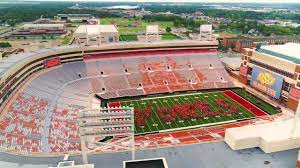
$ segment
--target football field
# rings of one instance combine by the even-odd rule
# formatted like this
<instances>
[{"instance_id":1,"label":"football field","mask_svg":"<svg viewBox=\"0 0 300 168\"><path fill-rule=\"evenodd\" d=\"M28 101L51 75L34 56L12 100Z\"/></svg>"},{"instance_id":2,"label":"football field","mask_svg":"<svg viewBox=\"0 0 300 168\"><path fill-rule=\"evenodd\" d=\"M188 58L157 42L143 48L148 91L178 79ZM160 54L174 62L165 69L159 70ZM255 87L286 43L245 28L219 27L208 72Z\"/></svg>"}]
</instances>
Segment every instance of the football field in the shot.
<instances>
[{"instance_id":1,"label":"football field","mask_svg":"<svg viewBox=\"0 0 300 168\"><path fill-rule=\"evenodd\" d=\"M128 100L120 101L122 106L130 106L135 108L135 110L140 109L151 109L152 112L150 116L146 118L146 125L142 126L135 125L135 134L144 134L157 132L177 130L184 129L193 128L203 126L214 125L229 122L233 122L238 120L247 119L255 117L255 115L249 111L240 104L229 97L221 91L216 91L214 92L198 92L186 93L171 95L160 95L153 97L146 97L138 99L132 100ZM201 115L203 112L197 109L192 111L200 115L196 118L191 117L188 119L183 119L178 113L174 122L165 122L159 117L158 112L158 108L173 108L175 105L192 104L196 102L205 102L209 105L210 111L217 111L220 115L206 116ZM215 100L223 100L227 103L231 105L237 107L237 112L230 114L226 113L227 109L217 104Z\"/></svg>"}]
</instances>

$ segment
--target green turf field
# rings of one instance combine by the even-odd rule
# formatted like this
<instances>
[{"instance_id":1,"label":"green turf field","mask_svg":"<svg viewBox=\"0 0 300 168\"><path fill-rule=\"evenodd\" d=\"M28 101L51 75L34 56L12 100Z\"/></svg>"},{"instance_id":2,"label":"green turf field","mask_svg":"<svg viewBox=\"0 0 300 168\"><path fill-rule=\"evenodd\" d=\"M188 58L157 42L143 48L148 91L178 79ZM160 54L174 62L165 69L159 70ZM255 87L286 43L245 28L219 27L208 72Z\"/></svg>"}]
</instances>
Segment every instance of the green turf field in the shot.
<instances>
[{"instance_id":1,"label":"green turf field","mask_svg":"<svg viewBox=\"0 0 300 168\"><path fill-rule=\"evenodd\" d=\"M120 35L120 41L137 41L138 39L137 40L137 35Z\"/></svg>"},{"instance_id":2,"label":"green turf field","mask_svg":"<svg viewBox=\"0 0 300 168\"><path fill-rule=\"evenodd\" d=\"M174 34L163 34L162 36L162 40L175 40L180 39L182 38Z\"/></svg>"},{"instance_id":3,"label":"green turf field","mask_svg":"<svg viewBox=\"0 0 300 168\"><path fill-rule=\"evenodd\" d=\"M189 93L173 95L162 95L154 97L149 97L132 100L126 100L120 101L122 106L131 106L137 109L143 109L147 107L151 107L153 112L151 116L146 120L147 124L143 127L135 126L135 134L143 134L156 132L170 130L175 130L184 129L209 125L219 124L223 122L228 122L237 120L242 119L246 119L254 117L254 115L237 103L231 99L221 92L196 92L194 93ZM212 110L217 110L223 112L225 110L221 108L213 101L218 98L220 98L225 100L229 103L234 105L238 107L239 113L232 115L225 115L202 118L183 120L178 116L176 121L172 122L168 124L167 123L163 123L156 112L156 109L160 107L172 107L176 104L191 103L198 101L204 101L208 102ZM196 113L201 113L199 110L195 110Z\"/></svg>"},{"instance_id":4,"label":"green turf field","mask_svg":"<svg viewBox=\"0 0 300 168\"><path fill-rule=\"evenodd\" d=\"M100 24L117 24L120 35L125 35L136 34L142 31L145 31L147 25L151 25L155 24L159 25L159 27L164 29L168 27L173 27L173 22L165 21L152 22L150 23L146 22L143 20L136 19L132 18L133 19L119 18L104 18L100 20ZM131 24L135 24L133 23L137 23L140 25L134 26L130 26Z\"/></svg>"},{"instance_id":5,"label":"green turf field","mask_svg":"<svg viewBox=\"0 0 300 168\"><path fill-rule=\"evenodd\" d=\"M232 89L232 91L236 93L250 102L260 108L266 112L271 115L276 114L280 112L280 109L277 108L262 100L248 92L242 89L236 88L237 89Z\"/></svg>"}]
</instances>

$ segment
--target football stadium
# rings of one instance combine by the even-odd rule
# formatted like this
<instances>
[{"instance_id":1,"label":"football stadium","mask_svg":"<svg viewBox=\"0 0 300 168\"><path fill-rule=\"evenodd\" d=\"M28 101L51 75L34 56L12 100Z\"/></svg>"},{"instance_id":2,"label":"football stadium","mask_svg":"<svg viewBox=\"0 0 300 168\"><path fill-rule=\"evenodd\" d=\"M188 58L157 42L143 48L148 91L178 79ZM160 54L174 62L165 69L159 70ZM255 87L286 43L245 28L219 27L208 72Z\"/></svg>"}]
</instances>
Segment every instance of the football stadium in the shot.
<instances>
[{"instance_id":1,"label":"football stadium","mask_svg":"<svg viewBox=\"0 0 300 168\"><path fill-rule=\"evenodd\" d=\"M1 151L13 154L28 156L46 156L81 155L83 151L95 154L128 151L121 147L133 145L134 150L154 149L220 141L224 139L225 129L272 121L281 115L281 108L269 103L256 95L241 87L236 86L219 59L217 49L218 43L214 41L181 40L179 41L134 42L118 43L99 46L74 46L51 48L46 48L33 52L29 52L9 57L0 63L1 84L0 145ZM134 144L128 144L121 139L133 133ZM103 148L103 143L113 143L115 147L110 146ZM126 110L131 109L133 113ZM133 124L131 118L133 114Z\"/></svg>"}]
</instances>

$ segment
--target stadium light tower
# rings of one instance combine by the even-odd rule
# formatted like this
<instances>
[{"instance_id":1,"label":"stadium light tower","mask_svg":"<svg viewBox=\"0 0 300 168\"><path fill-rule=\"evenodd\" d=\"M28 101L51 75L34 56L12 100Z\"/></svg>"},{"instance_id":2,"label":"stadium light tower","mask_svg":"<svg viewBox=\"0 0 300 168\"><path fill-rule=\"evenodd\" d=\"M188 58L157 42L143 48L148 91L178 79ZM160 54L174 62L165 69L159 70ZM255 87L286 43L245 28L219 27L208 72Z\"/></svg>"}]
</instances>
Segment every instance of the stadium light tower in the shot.
<instances>
[{"instance_id":1,"label":"stadium light tower","mask_svg":"<svg viewBox=\"0 0 300 168\"><path fill-rule=\"evenodd\" d=\"M156 37L157 42L159 39L159 29L158 25L148 25L146 28L146 39L148 42L148 36L151 35L155 35Z\"/></svg>"},{"instance_id":2,"label":"stadium light tower","mask_svg":"<svg viewBox=\"0 0 300 168\"><path fill-rule=\"evenodd\" d=\"M88 45L89 39L88 32L87 28L88 30L87 26L85 26L86 30L85 28L86 32L85 35L86 33L86 44L84 45Z\"/></svg>"},{"instance_id":3,"label":"stadium light tower","mask_svg":"<svg viewBox=\"0 0 300 168\"><path fill-rule=\"evenodd\" d=\"M101 46L102 39L101 36L101 21L99 19L99 33L98 38L99 42L98 40L98 45Z\"/></svg>"},{"instance_id":4,"label":"stadium light tower","mask_svg":"<svg viewBox=\"0 0 300 168\"><path fill-rule=\"evenodd\" d=\"M124 151L128 151L128 150L132 152L132 160L136 159L135 158L135 152L134 129L134 112L133 107L107 107L103 108L100 108L100 110L91 110L81 111L78 116L79 128L81 142L83 162L86 164L88 163L87 154L90 152L109 152Z\"/></svg>"},{"instance_id":5,"label":"stadium light tower","mask_svg":"<svg viewBox=\"0 0 300 168\"><path fill-rule=\"evenodd\" d=\"M207 35L210 41L211 39L212 41L212 25L201 25L200 28L200 32L199 36L200 35L199 39L202 40L204 36L205 40L207 40Z\"/></svg>"}]
</instances>

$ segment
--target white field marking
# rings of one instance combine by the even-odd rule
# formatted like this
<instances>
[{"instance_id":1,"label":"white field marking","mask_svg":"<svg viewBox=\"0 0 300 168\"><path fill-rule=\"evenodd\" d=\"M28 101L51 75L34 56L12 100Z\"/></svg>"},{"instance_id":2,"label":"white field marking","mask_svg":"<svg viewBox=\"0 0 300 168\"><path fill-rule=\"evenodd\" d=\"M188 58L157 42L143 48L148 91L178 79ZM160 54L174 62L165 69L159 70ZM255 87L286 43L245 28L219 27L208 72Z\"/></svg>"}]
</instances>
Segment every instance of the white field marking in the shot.
<instances>
[{"instance_id":1,"label":"white field marking","mask_svg":"<svg viewBox=\"0 0 300 168\"><path fill-rule=\"evenodd\" d=\"M174 105L176 103L172 102L169 102L171 103L167 102L168 106L171 107L172 107L172 103ZM174 122L178 129L179 128L181 127L177 124L177 121L174 121ZM178 116L177 113L176 116ZM177 101L178 103L178 98Z\"/></svg>"},{"instance_id":2,"label":"white field marking","mask_svg":"<svg viewBox=\"0 0 300 168\"><path fill-rule=\"evenodd\" d=\"M185 101L180 98L182 97L179 97L180 101L183 103L185 103ZM188 119L187 122L191 125L193 125L193 123L191 123ZM186 126L185 123L184 126ZM189 94L188 96L190 96ZM190 102L190 101L189 100L189 102Z\"/></svg>"},{"instance_id":3,"label":"white field marking","mask_svg":"<svg viewBox=\"0 0 300 168\"><path fill-rule=\"evenodd\" d=\"M236 105L243 110L244 108L247 112L249 111L237 102L229 97L223 94L223 95L220 96L224 98L227 100L231 100L235 103L233 104ZM249 117L247 113L244 114L243 111L241 116L244 118L248 118ZM232 119L233 117L234 119L233 115L230 115ZM251 113L250 110L249 112Z\"/></svg>"},{"instance_id":4,"label":"white field marking","mask_svg":"<svg viewBox=\"0 0 300 168\"><path fill-rule=\"evenodd\" d=\"M189 129L202 127L206 126L210 126L223 124L237 122L237 120L227 120L229 121L224 121L220 122L210 123L199 125L190 126L186 127L182 127L173 129L170 129L159 131L160 133L165 132L175 131Z\"/></svg>"},{"instance_id":5,"label":"white field marking","mask_svg":"<svg viewBox=\"0 0 300 168\"><path fill-rule=\"evenodd\" d=\"M205 94L203 93L191 92L192 93L188 93L176 95L162 96L147 98L143 98L139 100L147 100L156 99L165 98L176 97L180 97L192 95ZM219 93L223 91L216 91L214 92L209 92L205 93L206 94ZM132 100L135 101L140 101L138 100Z\"/></svg>"},{"instance_id":6,"label":"white field marking","mask_svg":"<svg viewBox=\"0 0 300 168\"><path fill-rule=\"evenodd\" d=\"M153 131L150 126L150 125L146 119L146 123L151 132L153 132ZM145 105L146 103L141 106L146 107ZM159 131L159 130L156 126L157 131ZM151 118L153 122L154 123L155 123L152 118ZM144 103L143 101L142 103ZM139 103L139 102L138 101L138 103Z\"/></svg>"},{"instance_id":7,"label":"white field marking","mask_svg":"<svg viewBox=\"0 0 300 168\"><path fill-rule=\"evenodd\" d=\"M157 113L157 111L153 111L153 112L156 116L158 120L161 124L164 129L166 129L160 118ZM157 128L159 132L161 130ZM154 108L152 107L151 107L152 109ZM152 120L153 120L153 119L152 118Z\"/></svg>"},{"instance_id":8,"label":"white field marking","mask_svg":"<svg viewBox=\"0 0 300 168\"><path fill-rule=\"evenodd\" d=\"M211 98L208 96L207 97L207 99L204 99L200 97L200 99L205 101L209 104L211 108L215 110L217 107L213 106L214 105L210 103L213 103L213 99L209 99ZM211 121L214 121L209 123L223 122L221 121L219 121L213 117L210 119L208 117L203 119ZM207 95L204 96L205 98L206 96Z\"/></svg>"},{"instance_id":9,"label":"white field marking","mask_svg":"<svg viewBox=\"0 0 300 168\"><path fill-rule=\"evenodd\" d=\"M132 102L144 100L149 100L158 99L165 98L176 97L180 97L192 95L196 95L209 94L216 93L220 93L223 91L213 91L211 92L204 93L200 92L193 92L182 94L174 95L164 96L160 96L148 98L144 98L136 100L130 100L120 101L123 102Z\"/></svg>"}]
</instances>

